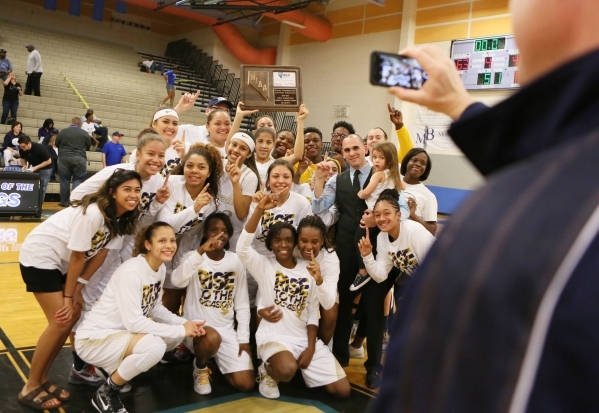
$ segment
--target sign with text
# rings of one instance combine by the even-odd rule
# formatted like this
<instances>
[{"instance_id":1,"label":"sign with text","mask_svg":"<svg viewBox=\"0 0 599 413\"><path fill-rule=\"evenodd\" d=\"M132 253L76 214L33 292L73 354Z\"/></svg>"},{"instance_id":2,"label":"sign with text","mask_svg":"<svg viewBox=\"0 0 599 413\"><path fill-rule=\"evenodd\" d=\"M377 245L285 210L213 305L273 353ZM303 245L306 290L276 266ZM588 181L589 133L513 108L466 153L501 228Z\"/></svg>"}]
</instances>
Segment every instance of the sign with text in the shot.
<instances>
[{"instance_id":1,"label":"sign with text","mask_svg":"<svg viewBox=\"0 0 599 413\"><path fill-rule=\"evenodd\" d=\"M243 109L255 109L267 111L298 111L299 107L302 103L302 94L300 68L299 66L269 66L241 65L241 100L244 104Z\"/></svg>"},{"instance_id":2,"label":"sign with text","mask_svg":"<svg viewBox=\"0 0 599 413\"><path fill-rule=\"evenodd\" d=\"M448 131L452 122L451 118L443 114L433 111L421 106L417 106L414 122L414 132L413 140L416 146L428 150L447 153L462 154L450 137Z\"/></svg>"},{"instance_id":3,"label":"sign with text","mask_svg":"<svg viewBox=\"0 0 599 413\"><path fill-rule=\"evenodd\" d=\"M41 216L41 206L42 202L40 181L38 173L14 172L0 172L0 216L13 216L30 215Z\"/></svg>"}]
</instances>

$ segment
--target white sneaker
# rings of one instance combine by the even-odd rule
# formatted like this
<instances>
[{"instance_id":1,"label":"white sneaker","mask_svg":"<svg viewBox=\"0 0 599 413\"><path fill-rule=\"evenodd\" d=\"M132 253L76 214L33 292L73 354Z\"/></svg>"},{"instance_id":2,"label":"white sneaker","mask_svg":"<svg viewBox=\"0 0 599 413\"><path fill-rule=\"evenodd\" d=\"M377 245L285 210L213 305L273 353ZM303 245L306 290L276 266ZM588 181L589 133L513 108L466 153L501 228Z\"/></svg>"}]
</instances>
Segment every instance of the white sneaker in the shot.
<instances>
[{"instance_id":1,"label":"white sneaker","mask_svg":"<svg viewBox=\"0 0 599 413\"><path fill-rule=\"evenodd\" d=\"M211 371L209 368L199 369L196 366L194 360L194 369L193 373L194 381L194 388L195 392L201 395L206 395L211 393L211 383L210 385L211 376L210 378Z\"/></svg>"},{"instance_id":2,"label":"white sneaker","mask_svg":"<svg viewBox=\"0 0 599 413\"><path fill-rule=\"evenodd\" d=\"M364 350L363 346L358 347L360 348L354 348L350 343L349 347L349 351L350 357L351 358L361 359L364 358Z\"/></svg>"},{"instance_id":3,"label":"white sneaker","mask_svg":"<svg viewBox=\"0 0 599 413\"><path fill-rule=\"evenodd\" d=\"M264 362L258 367L258 376L256 380L259 384L259 390L260 394L266 398L273 399L279 398L280 394L277 381L272 378L266 371Z\"/></svg>"}]
</instances>

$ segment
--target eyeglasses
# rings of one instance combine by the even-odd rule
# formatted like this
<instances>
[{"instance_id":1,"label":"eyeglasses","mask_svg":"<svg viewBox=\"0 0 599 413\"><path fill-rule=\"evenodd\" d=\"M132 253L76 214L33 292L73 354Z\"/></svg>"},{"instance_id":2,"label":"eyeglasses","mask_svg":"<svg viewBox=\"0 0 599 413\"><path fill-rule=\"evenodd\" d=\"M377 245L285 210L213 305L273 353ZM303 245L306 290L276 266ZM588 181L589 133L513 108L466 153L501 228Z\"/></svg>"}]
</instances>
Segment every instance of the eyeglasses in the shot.
<instances>
[{"instance_id":1,"label":"eyeglasses","mask_svg":"<svg viewBox=\"0 0 599 413\"><path fill-rule=\"evenodd\" d=\"M342 140L346 138L348 136L344 134L338 134L332 133L331 136L334 139L340 139Z\"/></svg>"}]
</instances>

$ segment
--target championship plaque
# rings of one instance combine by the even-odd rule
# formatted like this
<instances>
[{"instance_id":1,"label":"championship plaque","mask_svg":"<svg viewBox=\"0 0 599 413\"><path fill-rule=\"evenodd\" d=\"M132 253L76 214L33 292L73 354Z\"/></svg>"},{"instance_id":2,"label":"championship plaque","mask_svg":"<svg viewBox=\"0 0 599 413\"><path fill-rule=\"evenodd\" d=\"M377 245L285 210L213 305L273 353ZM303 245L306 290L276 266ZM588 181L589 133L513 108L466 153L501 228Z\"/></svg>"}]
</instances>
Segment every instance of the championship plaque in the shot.
<instances>
[{"instance_id":1,"label":"championship plaque","mask_svg":"<svg viewBox=\"0 0 599 413\"><path fill-rule=\"evenodd\" d=\"M273 66L251 65L241 65L241 101L245 103L243 109L269 111L274 111L297 112L302 102L301 75L299 66Z\"/></svg>"}]
</instances>

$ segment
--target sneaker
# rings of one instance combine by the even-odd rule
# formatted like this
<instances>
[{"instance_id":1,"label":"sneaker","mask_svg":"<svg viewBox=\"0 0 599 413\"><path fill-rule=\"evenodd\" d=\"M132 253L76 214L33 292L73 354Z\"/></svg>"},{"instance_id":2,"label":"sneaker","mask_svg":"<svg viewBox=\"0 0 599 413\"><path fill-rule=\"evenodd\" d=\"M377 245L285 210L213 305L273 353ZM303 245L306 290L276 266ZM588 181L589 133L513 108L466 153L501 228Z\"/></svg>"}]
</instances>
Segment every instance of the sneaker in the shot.
<instances>
[{"instance_id":1,"label":"sneaker","mask_svg":"<svg viewBox=\"0 0 599 413\"><path fill-rule=\"evenodd\" d=\"M92 404L98 412L103 413L128 413L121 401L119 395L117 391L111 389L108 384L104 384L98 389L92 398Z\"/></svg>"},{"instance_id":2,"label":"sneaker","mask_svg":"<svg viewBox=\"0 0 599 413\"><path fill-rule=\"evenodd\" d=\"M384 331L383 336L383 338L382 351L386 351L387 349L388 344L389 340L389 335L387 331Z\"/></svg>"},{"instance_id":3,"label":"sneaker","mask_svg":"<svg viewBox=\"0 0 599 413\"><path fill-rule=\"evenodd\" d=\"M181 344L176 350L174 354L174 358L178 360L179 362L183 362L188 361L191 357L191 353L189 349L183 344Z\"/></svg>"},{"instance_id":4,"label":"sneaker","mask_svg":"<svg viewBox=\"0 0 599 413\"><path fill-rule=\"evenodd\" d=\"M371 389L377 389L380 387L381 379L380 373L376 371L372 371L368 373L367 372L366 381L366 385Z\"/></svg>"},{"instance_id":5,"label":"sneaker","mask_svg":"<svg viewBox=\"0 0 599 413\"><path fill-rule=\"evenodd\" d=\"M280 393L278 388L278 384L276 380L269 376L265 368L265 363L263 362L258 369L258 375L256 379L259 384L259 390L260 394L266 398L271 399L275 399L280 397Z\"/></svg>"},{"instance_id":6,"label":"sneaker","mask_svg":"<svg viewBox=\"0 0 599 413\"><path fill-rule=\"evenodd\" d=\"M349 347L349 351L350 357L351 358L361 359L364 358L364 350L363 346L358 347L360 348L354 348L350 343Z\"/></svg>"},{"instance_id":7,"label":"sneaker","mask_svg":"<svg viewBox=\"0 0 599 413\"><path fill-rule=\"evenodd\" d=\"M211 371L209 368L199 369L195 366L195 361L194 364L194 369L193 373L194 381L194 388L195 392L201 395L206 395L211 393L211 386L210 382L211 378Z\"/></svg>"},{"instance_id":8,"label":"sneaker","mask_svg":"<svg viewBox=\"0 0 599 413\"><path fill-rule=\"evenodd\" d=\"M164 108L165 106L165 105L161 103L160 105L159 103L159 108Z\"/></svg>"},{"instance_id":9,"label":"sneaker","mask_svg":"<svg viewBox=\"0 0 599 413\"><path fill-rule=\"evenodd\" d=\"M93 386L100 386L106 381L106 377L97 371L94 365L86 364L83 369L79 370L80 371L75 370L74 365L73 365L68 379L68 383L77 385L81 384L85 384Z\"/></svg>"},{"instance_id":10,"label":"sneaker","mask_svg":"<svg viewBox=\"0 0 599 413\"><path fill-rule=\"evenodd\" d=\"M358 273L355 278L353 283L350 287L350 291L357 291L371 280L371 278L368 274L364 275L364 276Z\"/></svg>"}]
</instances>

